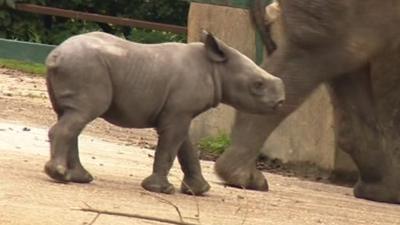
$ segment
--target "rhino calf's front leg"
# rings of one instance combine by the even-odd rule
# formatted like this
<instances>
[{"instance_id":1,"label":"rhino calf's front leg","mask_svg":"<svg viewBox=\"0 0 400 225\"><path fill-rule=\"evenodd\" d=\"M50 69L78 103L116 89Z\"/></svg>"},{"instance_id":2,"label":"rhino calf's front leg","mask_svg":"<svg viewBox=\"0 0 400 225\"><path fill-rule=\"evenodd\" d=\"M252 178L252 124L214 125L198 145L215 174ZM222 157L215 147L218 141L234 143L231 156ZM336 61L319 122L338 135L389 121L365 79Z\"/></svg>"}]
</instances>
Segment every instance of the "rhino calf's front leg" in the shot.
<instances>
[{"instance_id":1,"label":"rhino calf's front leg","mask_svg":"<svg viewBox=\"0 0 400 225\"><path fill-rule=\"evenodd\" d=\"M172 119L171 116L167 116L162 119L160 124L157 128L157 132L159 136L158 144L155 153L155 157L153 167L153 171L151 175L142 181L142 187L148 191L162 193L171 194L175 192L174 186L169 182L167 177L179 150L182 144L187 137L191 119L190 117L185 117L175 116L174 115Z\"/></svg>"},{"instance_id":2,"label":"rhino calf's front leg","mask_svg":"<svg viewBox=\"0 0 400 225\"><path fill-rule=\"evenodd\" d=\"M206 192L210 189L210 186L204 178L201 172L201 168L199 158L197 152L193 147L188 136L181 146L178 153L178 159L184 174L184 178L181 185L181 192L187 194L200 195Z\"/></svg>"}]
</instances>

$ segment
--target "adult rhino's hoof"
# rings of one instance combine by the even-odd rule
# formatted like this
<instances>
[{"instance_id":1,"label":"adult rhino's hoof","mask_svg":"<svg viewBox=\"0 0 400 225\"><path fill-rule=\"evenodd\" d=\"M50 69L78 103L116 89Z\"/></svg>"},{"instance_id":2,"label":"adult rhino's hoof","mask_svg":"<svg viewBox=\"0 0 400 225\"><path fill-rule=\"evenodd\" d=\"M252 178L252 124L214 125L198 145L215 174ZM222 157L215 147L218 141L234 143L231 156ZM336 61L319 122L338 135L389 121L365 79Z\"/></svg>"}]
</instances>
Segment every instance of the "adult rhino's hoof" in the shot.
<instances>
[{"instance_id":1,"label":"adult rhino's hoof","mask_svg":"<svg viewBox=\"0 0 400 225\"><path fill-rule=\"evenodd\" d=\"M355 197L374 201L390 203L400 204L400 185L394 185L389 182L385 182L367 183L360 180L359 180L355 186L354 189L354 193Z\"/></svg>"},{"instance_id":2,"label":"adult rhino's hoof","mask_svg":"<svg viewBox=\"0 0 400 225\"><path fill-rule=\"evenodd\" d=\"M193 195L201 195L210 190L210 186L205 180L203 177L197 178L189 178L185 177L181 185L181 192L186 194Z\"/></svg>"},{"instance_id":3,"label":"adult rhino's hoof","mask_svg":"<svg viewBox=\"0 0 400 225\"><path fill-rule=\"evenodd\" d=\"M223 180L224 180L227 185L235 187L248 189L262 191L268 191L269 189L268 183L263 174L258 170L254 167L249 168L243 167L238 167L232 163L227 164L219 159L215 165L215 171L218 176Z\"/></svg>"},{"instance_id":4,"label":"adult rhino's hoof","mask_svg":"<svg viewBox=\"0 0 400 225\"><path fill-rule=\"evenodd\" d=\"M263 174L259 171L259 170L255 169L250 172L250 178L249 178L247 183L244 187L247 189L263 191L267 191L269 190L269 186L267 181Z\"/></svg>"},{"instance_id":5,"label":"adult rhino's hoof","mask_svg":"<svg viewBox=\"0 0 400 225\"><path fill-rule=\"evenodd\" d=\"M173 185L170 183L168 181L166 177L164 177L160 176L153 174L152 175L143 180L141 186L145 189L151 192L163 193L167 194L171 194L175 193L175 189Z\"/></svg>"},{"instance_id":6,"label":"adult rhino's hoof","mask_svg":"<svg viewBox=\"0 0 400 225\"><path fill-rule=\"evenodd\" d=\"M48 161L50 162L47 162L44 169L46 174L56 181L63 182L87 183L91 182L93 179L92 175L88 172L82 167L77 165L74 169L70 169L65 166L61 164L54 163L53 161Z\"/></svg>"}]
</instances>

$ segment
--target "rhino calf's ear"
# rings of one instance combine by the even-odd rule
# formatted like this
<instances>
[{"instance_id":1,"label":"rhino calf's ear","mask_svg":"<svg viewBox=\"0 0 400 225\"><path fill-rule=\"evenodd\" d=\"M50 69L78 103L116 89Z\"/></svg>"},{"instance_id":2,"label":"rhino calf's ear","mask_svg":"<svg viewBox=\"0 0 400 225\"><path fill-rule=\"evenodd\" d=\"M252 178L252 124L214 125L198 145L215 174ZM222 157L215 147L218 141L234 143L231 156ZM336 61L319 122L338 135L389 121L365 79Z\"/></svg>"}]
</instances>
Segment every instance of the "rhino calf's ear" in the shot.
<instances>
[{"instance_id":1,"label":"rhino calf's ear","mask_svg":"<svg viewBox=\"0 0 400 225\"><path fill-rule=\"evenodd\" d=\"M200 41L204 43L205 43L206 39L209 34L210 33L205 30L203 28L201 31L200 37Z\"/></svg>"},{"instance_id":2,"label":"rhino calf's ear","mask_svg":"<svg viewBox=\"0 0 400 225\"><path fill-rule=\"evenodd\" d=\"M227 57L224 51L225 46L211 34L205 31L203 31L202 36L202 42L204 43L207 53L208 57L213 61L218 62L225 62L227 59Z\"/></svg>"}]
</instances>

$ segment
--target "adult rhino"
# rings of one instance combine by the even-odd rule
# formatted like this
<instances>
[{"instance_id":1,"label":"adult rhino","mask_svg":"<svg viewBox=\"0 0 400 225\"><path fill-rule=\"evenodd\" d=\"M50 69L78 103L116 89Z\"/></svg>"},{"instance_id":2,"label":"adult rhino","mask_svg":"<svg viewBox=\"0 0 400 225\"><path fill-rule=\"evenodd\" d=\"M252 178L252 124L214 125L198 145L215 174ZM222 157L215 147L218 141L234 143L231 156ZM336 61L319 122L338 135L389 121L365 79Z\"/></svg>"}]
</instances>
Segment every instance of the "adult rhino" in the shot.
<instances>
[{"instance_id":1,"label":"adult rhino","mask_svg":"<svg viewBox=\"0 0 400 225\"><path fill-rule=\"evenodd\" d=\"M264 18L265 7L257 0L252 3L254 20L263 37L269 57L262 66L265 70L283 80L286 88L286 102L281 111L264 116L256 116L238 112L232 134L232 144L216 163L216 173L230 185L258 190L268 190L268 184L263 175L256 169L255 161L265 140L283 120L297 108L317 86L323 82L328 82L337 101L338 121L337 137L338 145L350 155L358 168L360 176L354 188L355 197L400 204L400 150L399 121L400 95L399 91L400 77L398 66L400 50L400 1L394 0L383 1L369 0L277 0L279 6L275 3L266 9L268 17ZM242 163L237 165L239 158Z\"/></svg>"},{"instance_id":2,"label":"adult rhino","mask_svg":"<svg viewBox=\"0 0 400 225\"><path fill-rule=\"evenodd\" d=\"M222 102L244 111L254 113L265 113L273 110L284 101L284 91L282 81L266 72L238 51L228 46L208 33L203 33L203 43L169 43L148 45L130 42L105 33L94 32L69 38L50 53L46 61L48 71L47 78L48 91L53 108L59 119L49 132L51 156L45 167L45 172L53 179L64 182L77 182L84 183L91 182L93 178L80 162L78 151L78 136L84 127L95 118L100 117L113 124L124 127L133 128L155 127L159 136L158 144L156 149L152 175L148 177L142 182L142 186L149 191L165 193L174 193L174 186L168 182L167 176L177 154L184 176L181 189L184 193L199 195L209 190L210 186L202 176L197 152L193 149L188 136L188 131L192 118Z\"/></svg>"}]
</instances>

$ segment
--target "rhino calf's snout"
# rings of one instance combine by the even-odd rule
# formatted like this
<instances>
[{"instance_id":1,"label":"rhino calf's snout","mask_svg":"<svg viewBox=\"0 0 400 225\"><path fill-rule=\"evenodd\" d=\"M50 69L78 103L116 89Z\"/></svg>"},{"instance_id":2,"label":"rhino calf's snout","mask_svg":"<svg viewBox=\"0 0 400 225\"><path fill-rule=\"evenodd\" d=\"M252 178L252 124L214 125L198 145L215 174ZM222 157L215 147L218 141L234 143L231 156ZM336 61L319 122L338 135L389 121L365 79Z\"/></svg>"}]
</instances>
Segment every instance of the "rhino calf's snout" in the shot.
<instances>
[{"instance_id":1,"label":"rhino calf's snout","mask_svg":"<svg viewBox=\"0 0 400 225\"><path fill-rule=\"evenodd\" d=\"M284 102L284 100L280 100L276 103L275 104L272 108L273 110L277 110L281 108Z\"/></svg>"},{"instance_id":2,"label":"rhino calf's snout","mask_svg":"<svg viewBox=\"0 0 400 225\"><path fill-rule=\"evenodd\" d=\"M279 109L283 104L285 100L285 90L283 81L279 78L275 77L273 77L271 82L269 83L271 84L269 88L270 92L271 104L272 109L275 110Z\"/></svg>"}]
</instances>

